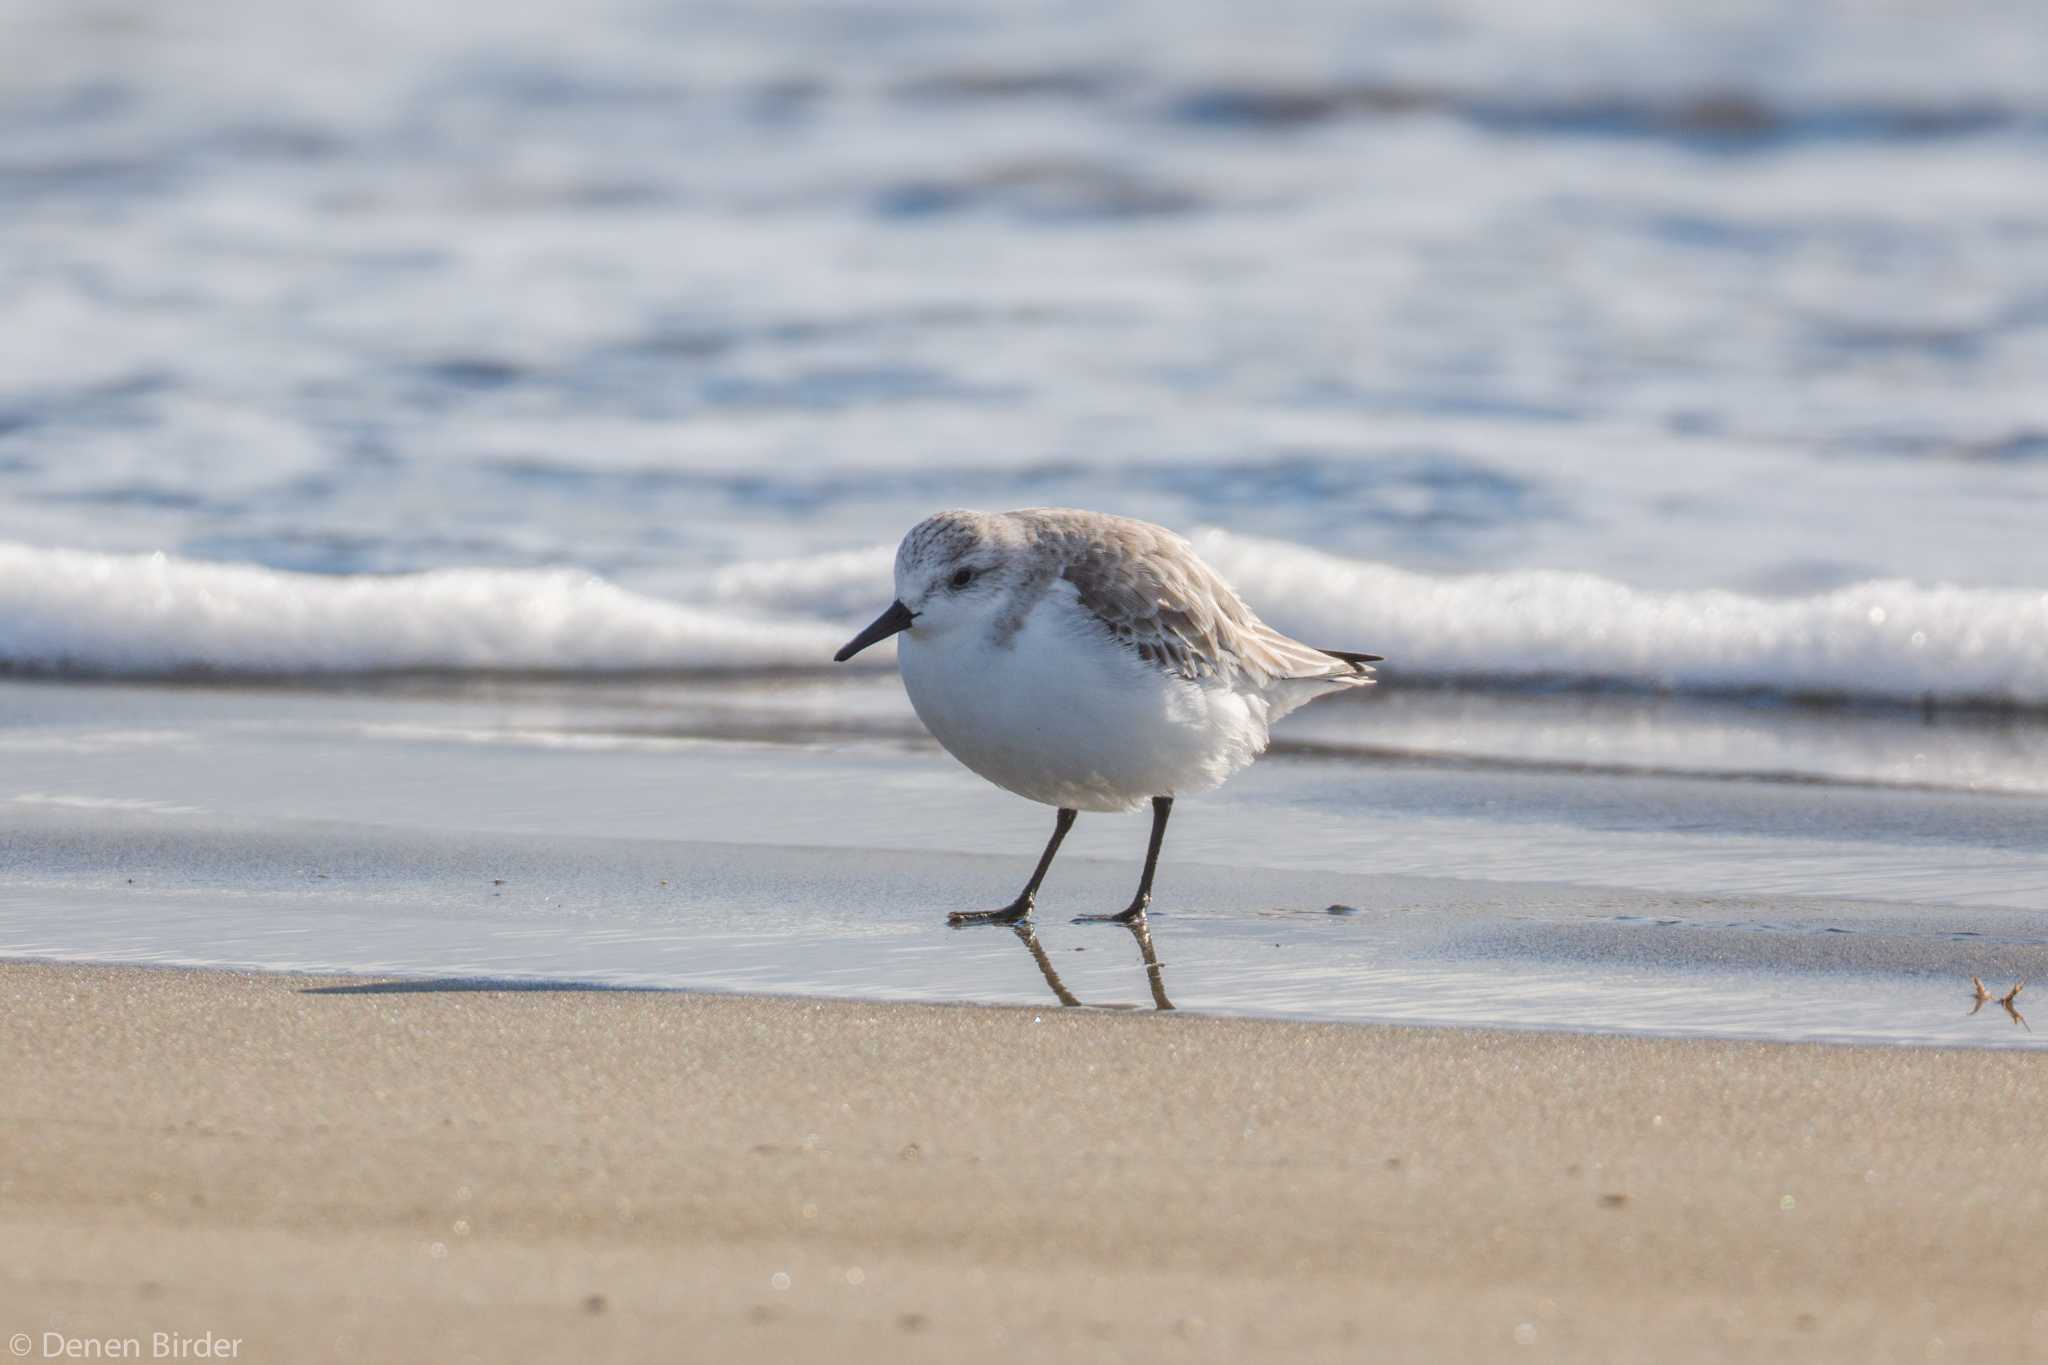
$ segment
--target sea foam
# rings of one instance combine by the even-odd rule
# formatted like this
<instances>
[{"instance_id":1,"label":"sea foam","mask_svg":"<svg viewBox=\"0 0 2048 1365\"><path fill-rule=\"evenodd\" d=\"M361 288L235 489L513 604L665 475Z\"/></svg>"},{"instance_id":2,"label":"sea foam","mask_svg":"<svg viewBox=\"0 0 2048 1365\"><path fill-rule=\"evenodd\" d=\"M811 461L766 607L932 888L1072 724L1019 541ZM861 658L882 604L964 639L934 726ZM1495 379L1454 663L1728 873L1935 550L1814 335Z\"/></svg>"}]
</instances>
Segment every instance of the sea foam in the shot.
<instances>
[{"instance_id":1,"label":"sea foam","mask_svg":"<svg viewBox=\"0 0 2048 1365\"><path fill-rule=\"evenodd\" d=\"M1662 592L1639 589L1595 574L1538 570L1432 575L1213 529L1194 535L1195 548L1274 626L1321 646L1383 653L1388 677L1486 683L1562 682L1679 692L1779 694L1804 697L2048 705L2048 590L1931 586L1893 580L1866 582L1815 595L1771 599L1723 591ZM885 602L889 579L889 551L876 550L733 566L702 577L691 594L730 610L836 618L851 627Z\"/></svg>"},{"instance_id":2,"label":"sea foam","mask_svg":"<svg viewBox=\"0 0 2048 1365\"><path fill-rule=\"evenodd\" d=\"M1763 598L1723 591L1650 592L1587 573L1527 570L1437 577L1211 530L1195 537L1198 550L1275 626L1318 644L1383 653L1397 672L1472 682L1546 680L1613 684L1677 692L1754 692L1882 700L1927 700L2035 706L2048 704L2048 591L1927 585L1895 580L1868 581L1805 597Z\"/></svg>"},{"instance_id":3,"label":"sea foam","mask_svg":"<svg viewBox=\"0 0 2048 1365\"><path fill-rule=\"evenodd\" d=\"M777 621L642 596L584 573L566 570L451 569L396 576L324 576L153 555L120 555L0 545L0 668L85 675L158 675L203 672L242 675L338 674L420 669L468 671L603 671L771 667L827 659L843 634L819 622Z\"/></svg>"},{"instance_id":4,"label":"sea foam","mask_svg":"<svg viewBox=\"0 0 2048 1365\"><path fill-rule=\"evenodd\" d=\"M885 605L891 593L889 548L739 564L672 580L673 597L652 597L573 570L452 569L398 576L324 576L165 557L0 546L0 668L86 675L354 673L411 669L590 672L825 667L835 646ZM1763 598L1722 591L1649 592L1591 574L1535 570L1437 576L1210 529L1195 536L1196 547L1275 626L1320 645L1386 654L1388 677L1483 683L1555 682L1692 692L2048 706L2048 591L1871 581L1807 597Z\"/></svg>"}]
</instances>

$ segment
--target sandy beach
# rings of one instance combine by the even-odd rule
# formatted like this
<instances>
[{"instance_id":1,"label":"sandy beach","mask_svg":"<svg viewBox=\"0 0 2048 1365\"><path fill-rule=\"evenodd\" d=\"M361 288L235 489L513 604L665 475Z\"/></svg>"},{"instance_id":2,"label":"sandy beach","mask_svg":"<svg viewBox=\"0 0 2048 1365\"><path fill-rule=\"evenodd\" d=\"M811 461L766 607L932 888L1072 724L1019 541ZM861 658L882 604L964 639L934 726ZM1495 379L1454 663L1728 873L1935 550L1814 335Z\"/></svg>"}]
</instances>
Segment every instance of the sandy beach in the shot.
<instances>
[{"instance_id":1,"label":"sandy beach","mask_svg":"<svg viewBox=\"0 0 2048 1365\"><path fill-rule=\"evenodd\" d=\"M244 1360L743 1359L1813 1359L2048 1358L2037 1233L2048 1211L2038 1109L2048 1062L2038 1055L1302 1024L1102 1011L857 1004L663 992L481 989L446 983L20 964L0 970L8 1027L0 1077L9 1113L0 1133L0 1328L29 1334L30 1359L65 1341L215 1337Z\"/></svg>"}]
</instances>

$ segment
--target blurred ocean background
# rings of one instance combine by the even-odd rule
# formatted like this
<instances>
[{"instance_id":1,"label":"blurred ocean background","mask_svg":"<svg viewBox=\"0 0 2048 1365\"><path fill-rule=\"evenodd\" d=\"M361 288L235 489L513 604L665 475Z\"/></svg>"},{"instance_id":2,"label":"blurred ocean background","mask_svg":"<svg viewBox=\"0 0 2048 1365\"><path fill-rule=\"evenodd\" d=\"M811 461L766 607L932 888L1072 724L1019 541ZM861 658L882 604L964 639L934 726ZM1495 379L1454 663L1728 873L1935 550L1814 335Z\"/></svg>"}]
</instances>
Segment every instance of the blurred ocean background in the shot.
<instances>
[{"instance_id":1,"label":"blurred ocean background","mask_svg":"<svg viewBox=\"0 0 2048 1365\"><path fill-rule=\"evenodd\" d=\"M2030 3L1195 3L368 3L8 1L0 67L0 537L9 543L0 650L13 666L775 665L814 661L815 635L725 627L858 617L874 604L888 561L876 550L935 507L1076 504L1234 534L1219 556L1269 616L1392 656L1394 676L1561 673L1653 683L2048 701L2048 24ZM254 648L198 623L139 653L122 597L162 600L164 567L56 556L67 548L345 575L563 568L713 614L637 656L513 642L507 622L474 622L478 645L404 643L404 596L325 638ZM35 596L85 575L106 601L33 631ZM465 579L483 613L535 581ZM535 606L582 616L598 637L614 599ZM261 579L201 579L222 612Z\"/></svg>"},{"instance_id":2,"label":"blurred ocean background","mask_svg":"<svg viewBox=\"0 0 2048 1365\"><path fill-rule=\"evenodd\" d=\"M493 799L612 753L569 785L592 835L631 825L710 743L809 751L767 781L807 842L1032 850L1039 816L940 767L886 673L830 669L828 653L887 602L894 541L936 507L1075 504L1179 527L1282 629L1390 657L1377 696L1311 708L1281 730L1282 777L1245 780L1202 845L1247 860L1749 893L1895 896L1930 905L2038 905L2048 873L2048 25L2029 0L1324 3L1133 0L307 3L296 0L0 0L0 672L21 677L0 695L0 803L158 819L205 810L418 822L448 817L427 776L368 811L333 802L385 788L379 753L530 755L466 788L472 827L561 829L565 812ZM829 811L788 775L863 747L921 755L888 821L840 787ZM224 713L176 688L68 688L104 678L325 681L326 690L246 692ZM708 805L679 836L770 838L775 821ZM285 734L326 745L316 777L264 768ZM193 950L114 935L144 957L273 962ZM646 806L604 802L631 751ZM48 910L10 941L65 951ZM286 962L350 965L337 940ZM35 854L12 872L73 886Z\"/></svg>"}]
</instances>

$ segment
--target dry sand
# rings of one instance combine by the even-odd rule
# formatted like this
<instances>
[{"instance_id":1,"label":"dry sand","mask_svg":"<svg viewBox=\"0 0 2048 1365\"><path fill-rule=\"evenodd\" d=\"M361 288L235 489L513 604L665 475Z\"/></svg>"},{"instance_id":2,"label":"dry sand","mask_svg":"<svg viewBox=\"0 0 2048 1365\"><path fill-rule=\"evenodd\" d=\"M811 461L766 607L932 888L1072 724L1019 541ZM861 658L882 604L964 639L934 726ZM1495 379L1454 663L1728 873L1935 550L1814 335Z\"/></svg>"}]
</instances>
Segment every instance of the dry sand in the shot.
<instances>
[{"instance_id":1,"label":"dry sand","mask_svg":"<svg viewBox=\"0 0 2048 1365\"><path fill-rule=\"evenodd\" d=\"M230 973L13 965L0 968L7 1027L0 1053L0 1336L91 1338L131 1338L149 1359L157 1332L240 1340L237 1360L1405 1360L2048 1359L2048 1158L2041 1129L2048 1058L2042 1054L1838 1048L1316 1025L1072 1011L872 1005L658 993L444 989Z\"/></svg>"}]
</instances>

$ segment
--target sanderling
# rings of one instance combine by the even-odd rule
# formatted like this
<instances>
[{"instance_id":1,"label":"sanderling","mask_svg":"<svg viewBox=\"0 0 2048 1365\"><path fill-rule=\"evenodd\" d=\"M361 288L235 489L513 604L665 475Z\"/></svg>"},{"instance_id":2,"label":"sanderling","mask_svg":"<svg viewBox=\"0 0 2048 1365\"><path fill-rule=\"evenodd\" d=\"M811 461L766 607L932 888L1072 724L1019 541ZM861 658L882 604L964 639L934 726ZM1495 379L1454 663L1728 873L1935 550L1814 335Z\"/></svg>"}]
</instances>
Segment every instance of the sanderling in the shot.
<instances>
[{"instance_id":1,"label":"sanderling","mask_svg":"<svg viewBox=\"0 0 2048 1365\"><path fill-rule=\"evenodd\" d=\"M840 662L899 632L899 670L917 715L945 748L971 770L1002 788L1058 809L1053 832L1023 892L1003 910L953 913L951 923L1015 923L1030 916L1040 884L1079 810L1119 813L1152 803L1153 821L1144 869L1135 898L1121 913L1081 918L1133 923L1146 913L1167 820L1175 797L1214 788L1265 750L1273 721L1319 694L1372 683L1373 655L1311 647L1266 626L1180 536L1147 522L1068 508L1004 512L942 511L911 528L895 559L896 601L834 656Z\"/></svg>"}]
</instances>

